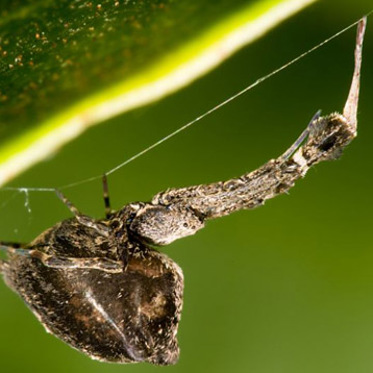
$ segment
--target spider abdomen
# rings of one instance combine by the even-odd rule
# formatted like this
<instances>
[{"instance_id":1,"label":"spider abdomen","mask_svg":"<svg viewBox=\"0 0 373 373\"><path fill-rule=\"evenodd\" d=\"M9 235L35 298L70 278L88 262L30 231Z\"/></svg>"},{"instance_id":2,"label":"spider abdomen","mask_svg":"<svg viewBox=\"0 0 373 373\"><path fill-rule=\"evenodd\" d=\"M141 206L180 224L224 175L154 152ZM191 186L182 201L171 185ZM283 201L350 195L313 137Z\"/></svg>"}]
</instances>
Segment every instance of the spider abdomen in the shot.
<instances>
[{"instance_id":1,"label":"spider abdomen","mask_svg":"<svg viewBox=\"0 0 373 373\"><path fill-rule=\"evenodd\" d=\"M53 268L45 266L39 259L20 255L12 255L4 270L5 281L15 292L19 294L48 331L73 347L87 354L92 358L108 362L124 363L145 361L163 365L174 364L178 361L179 351L176 335L182 304L183 280L181 269L165 255L147 247L136 246L127 257L126 267L120 273L111 273L103 270L86 268ZM45 244L45 237L49 237L50 246L44 246L44 252L52 252L56 255L71 255L74 248L77 261L82 258L85 251L82 247L62 246L65 237L61 234L61 224L64 225L62 232L66 232L66 225L70 227L70 235L73 231L76 237L70 237L70 242L79 241L76 231L90 229L85 227L80 227L72 220L60 224L41 235ZM103 248L112 247L111 243L103 239L100 245L89 249L94 257L99 251L104 258ZM92 242L97 242L97 234L92 232ZM38 245L38 238L33 244Z\"/></svg>"}]
</instances>

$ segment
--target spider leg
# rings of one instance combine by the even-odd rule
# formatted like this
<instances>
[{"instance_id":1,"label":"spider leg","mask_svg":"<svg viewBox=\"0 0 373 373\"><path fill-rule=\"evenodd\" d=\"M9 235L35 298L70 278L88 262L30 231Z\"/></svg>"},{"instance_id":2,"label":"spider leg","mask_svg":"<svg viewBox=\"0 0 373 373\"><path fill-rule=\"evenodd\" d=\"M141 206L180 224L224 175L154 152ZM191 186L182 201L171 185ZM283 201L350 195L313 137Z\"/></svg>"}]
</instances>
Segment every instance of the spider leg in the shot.
<instances>
[{"instance_id":1,"label":"spider leg","mask_svg":"<svg viewBox=\"0 0 373 373\"><path fill-rule=\"evenodd\" d=\"M117 261L105 258L98 257L88 258L80 258L62 257L45 253L39 250L33 249L29 249L9 247L3 246L7 252L13 254L37 259L41 261L46 267L54 268L69 269L96 269L111 273L119 273L123 271L123 264L121 261ZM1 261L2 265L6 262Z\"/></svg>"},{"instance_id":2,"label":"spider leg","mask_svg":"<svg viewBox=\"0 0 373 373\"><path fill-rule=\"evenodd\" d=\"M72 202L67 199L67 198L60 190L56 189L56 191L55 191L58 197L68 208L74 215L79 221L80 216L81 217L83 217L83 216L80 212L72 203Z\"/></svg>"},{"instance_id":3,"label":"spider leg","mask_svg":"<svg viewBox=\"0 0 373 373\"><path fill-rule=\"evenodd\" d=\"M61 257L53 255L49 255L40 251L36 250L30 250L30 257L39 259L45 266L53 268L70 269L95 269L100 270L111 273L119 273L123 271L123 264L122 262L100 257L90 258L77 258Z\"/></svg>"},{"instance_id":4,"label":"spider leg","mask_svg":"<svg viewBox=\"0 0 373 373\"><path fill-rule=\"evenodd\" d=\"M196 217L201 217L202 222L207 219L217 218L242 209L252 209L263 205L265 201L287 192L293 187L296 181L304 177L310 167L327 160L336 159L355 136L355 133L350 131L350 126L344 117L336 113L328 116L317 118L316 122L311 122L312 126L308 125L296 141L285 153L276 159L272 159L256 170L238 177L222 182L177 189L170 189L153 197L152 202L154 206L165 206L177 216L180 222L182 216L186 217L189 212L193 212ZM143 226L152 223L148 214L138 221ZM194 227L201 226L194 222ZM134 221L130 226L135 226ZM196 232L192 228L192 233ZM157 226L156 230L160 231Z\"/></svg>"},{"instance_id":5,"label":"spider leg","mask_svg":"<svg viewBox=\"0 0 373 373\"><path fill-rule=\"evenodd\" d=\"M96 231L102 235L107 236L108 236L109 232L108 228L102 224L100 224L93 219L85 215L81 214L79 210L72 204L62 192L56 189L56 193L57 195L61 200L69 209L72 212L79 223L87 227L95 229Z\"/></svg>"},{"instance_id":6,"label":"spider leg","mask_svg":"<svg viewBox=\"0 0 373 373\"><path fill-rule=\"evenodd\" d=\"M355 58L355 65L354 69L353 78L350 89L348 97L344 107L343 114L350 124L352 130L356 132L357 122L357 114L359 97L360 83L360 75L362 60L362 53L363 43L367 19L366 17L363 17L358 24L358 28L356 37Z\"/></svg>"},{"instance_id":7,"label":"spider leg","mask_svg":"<svg viewBox=\"0 0 373 373\"><path fill-rule=\"evenodd\" d=\"M321 114L321 110L318 110L314 115L306 128L297 139L286 151L279 159L280 160L281 158L285 161L289 159L301 145L302 145L309 135L313 125L315 121L319 119Z\"/></svg>"},{"instance_id":8,"label":"spider leg","mask_svg":"<svg viewBox=\"0 0 373 373\"><path fill-rule=\"evenodd\" d=\"M105 213L106 219L110 219L112 215L113 212L111 208L110 201L109 193L108 188L107 176L108 175L104 174L102 179L103 187L103 194L105 209Z\"/></svg>"}]
</instances>

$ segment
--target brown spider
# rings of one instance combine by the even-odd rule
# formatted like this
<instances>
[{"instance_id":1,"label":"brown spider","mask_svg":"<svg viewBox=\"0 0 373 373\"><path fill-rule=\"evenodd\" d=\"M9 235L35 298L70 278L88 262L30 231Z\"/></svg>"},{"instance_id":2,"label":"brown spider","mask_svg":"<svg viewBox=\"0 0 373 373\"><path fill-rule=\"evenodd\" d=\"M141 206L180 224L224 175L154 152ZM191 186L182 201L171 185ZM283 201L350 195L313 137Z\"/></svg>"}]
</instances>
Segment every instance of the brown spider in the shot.
<instances>
[{"instance_id":1,"label":"brown spider","mask_svg":"<svg viewBox=\"0 0 373 373\"><path fill-rule=\"evenodd\" d=\"M48 331L92 358L110 362L124 363L145 361L156 364L164 365L177 363L179 351L176 335L182 307L183 287L183 275L180 267L164 254L155 250L152 246L161 246L195 233L202 228L207 220L220 217L241 209L250 209L262 205L265 201L289 190L297 180L303 177L310 167L322 161L337 158L356 135L356 116L358 101L362 46L366 19L359 22L355 54L355 67L350 92L342 114L335 113L322 117L317 113L295 143L281 156L268 162L257 170L227 181L178 189L170 189L154 196L151 202L137 202L126 205L117 212L111 212L106 177L103 178L106 219L96 220L82 214L59 192L56 192L75 217L59 223L44 232L29 244L23 245L2 242L0 246L8 255L8 261L0 261L0 271L9 287L19 294Z\"/></svg>"}]
</instances>

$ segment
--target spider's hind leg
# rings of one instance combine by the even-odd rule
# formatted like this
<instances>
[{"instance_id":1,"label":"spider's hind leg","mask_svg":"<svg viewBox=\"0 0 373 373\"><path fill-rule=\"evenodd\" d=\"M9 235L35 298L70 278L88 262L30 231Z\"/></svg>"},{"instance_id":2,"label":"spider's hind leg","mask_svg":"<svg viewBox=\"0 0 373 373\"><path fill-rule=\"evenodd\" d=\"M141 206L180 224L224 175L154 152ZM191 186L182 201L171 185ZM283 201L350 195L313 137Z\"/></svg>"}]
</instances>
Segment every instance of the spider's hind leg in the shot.
<instances>
[{"instance_id":1,"label":"spider's hind leg","mask_svg":"<svg viewBox=\"0 0 373 373\"><path fill-rule=\"evenodd\" d=\"M69 200L67 198L60 190L56 189L55 192L58 197L68 208L79 221L83 218L87 218L73 205L73 203Z\"/></svg>"},{"instance_id":2,"label":"spider's hind leg","mask_svg":"<svg viewBox=\"0 0 373 373\"><path fill-rule=\"evenodd\" d=\"M72 212L79 223L87 227L95 229L97 232L104 236L108 236L109 231L107 227L104 225L87 216L82 214L73 204L72 202L68 200L66 196L60 191L56 189L56 193L57 195L61 200L69 209Z\"/></svg>"}]
</instances>

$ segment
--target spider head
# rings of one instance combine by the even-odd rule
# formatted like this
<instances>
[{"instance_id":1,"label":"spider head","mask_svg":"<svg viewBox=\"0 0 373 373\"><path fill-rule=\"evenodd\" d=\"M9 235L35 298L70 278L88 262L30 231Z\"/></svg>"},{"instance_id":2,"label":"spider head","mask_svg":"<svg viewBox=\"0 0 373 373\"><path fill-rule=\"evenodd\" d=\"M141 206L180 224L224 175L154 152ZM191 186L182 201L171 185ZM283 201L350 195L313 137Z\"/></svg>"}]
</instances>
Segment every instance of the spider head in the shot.
<instances>
[{"instance_id":1,"label":"spider head","mask_svg":"<svg viewBox=\"0 0 373 373\"><path fill-rule=\"evenodd\" d=\"M204 225L203 220L191 209L186 209L185 206L180 206L177 204L167 206L148 204L143 204L138 210L128 227L131 234L133 234L141 240L154 245L166 245L177 239L192 235L205 226Z\"/></svg>"}]
</instances>

